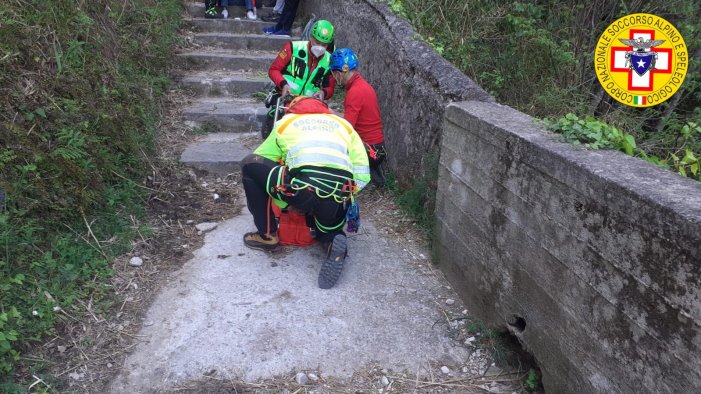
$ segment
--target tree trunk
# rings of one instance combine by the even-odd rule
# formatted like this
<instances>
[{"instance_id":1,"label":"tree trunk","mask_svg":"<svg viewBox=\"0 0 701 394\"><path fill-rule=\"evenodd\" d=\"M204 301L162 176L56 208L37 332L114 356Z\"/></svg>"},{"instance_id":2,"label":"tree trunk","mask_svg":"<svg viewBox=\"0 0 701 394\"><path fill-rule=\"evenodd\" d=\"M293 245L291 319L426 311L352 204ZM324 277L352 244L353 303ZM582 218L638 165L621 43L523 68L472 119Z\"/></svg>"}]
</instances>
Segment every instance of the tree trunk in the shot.
<instances>
[{"instance_id":1,"label":"tree trunk","mask_svg":"<svg viewBox=\"0 0 701 394\"><path fill-rule=\"evenodd\" d=\"M604 96L605 92L597 80L597 86L594 90L594 94L590 103L589 115L596 116L598 113L598 108Z\"/></svg>"},{"instance_id":2,"label":"tree trunk","mask_svg":"<svg viewBox=\"0 0 701 394\"><path fill-rule=\"evenodd\" d=\"M669 119L676 109L684 94L684 89L680 88L670 101L662 116L658 119L656 124L654 128L658 132L662 131L667 123ZM693 53L692 59L697 61L696 64L701 60L701 46ZM697 71L698 67L694 67L689 69L688 70L687 75Z\"/></svg>"}]
</instances>

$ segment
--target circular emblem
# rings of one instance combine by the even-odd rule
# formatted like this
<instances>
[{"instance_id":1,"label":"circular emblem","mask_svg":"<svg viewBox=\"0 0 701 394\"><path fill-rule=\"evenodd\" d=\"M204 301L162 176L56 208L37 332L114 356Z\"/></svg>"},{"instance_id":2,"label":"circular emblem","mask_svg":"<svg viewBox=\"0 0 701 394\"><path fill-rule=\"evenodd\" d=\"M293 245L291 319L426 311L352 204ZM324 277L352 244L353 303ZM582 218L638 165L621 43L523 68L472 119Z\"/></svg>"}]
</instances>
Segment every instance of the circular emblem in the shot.
<instances>
[{"instance_id":1,"label":"circular emblem","mask_svg":"<svg viewBox=\"0 0 701 394\"><path fill-rule=\"evenodd\" d=\"M599 38L594 55L595 70L599 81L607 93L622 104L635 107L650 107L664 102L677 92L684 80L688 67L688 50L682 36L674 26L663 18L650 14L639 13L625 16L615 21L606 28Z\"/></svg>"}]
</instances>

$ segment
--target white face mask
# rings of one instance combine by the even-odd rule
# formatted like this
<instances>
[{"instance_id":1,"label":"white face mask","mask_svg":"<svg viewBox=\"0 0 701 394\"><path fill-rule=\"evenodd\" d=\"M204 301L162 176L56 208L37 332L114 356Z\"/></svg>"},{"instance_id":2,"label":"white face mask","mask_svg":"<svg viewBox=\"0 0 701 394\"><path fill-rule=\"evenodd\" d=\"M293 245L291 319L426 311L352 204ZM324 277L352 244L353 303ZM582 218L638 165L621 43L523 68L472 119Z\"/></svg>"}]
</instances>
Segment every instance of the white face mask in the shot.
<instances>
[{"instance_id":1,"label":"white face mask","mask_svg":"<svg viewBox=\"0 0 701 394\"><path fill-rule=\"evenodd\" d=\"M320 57L326 52L326 48L324 46L318 45L314 45L311 47L311 51L314 56L318 58L319 57Z\"/></svg>"}]
</instances>

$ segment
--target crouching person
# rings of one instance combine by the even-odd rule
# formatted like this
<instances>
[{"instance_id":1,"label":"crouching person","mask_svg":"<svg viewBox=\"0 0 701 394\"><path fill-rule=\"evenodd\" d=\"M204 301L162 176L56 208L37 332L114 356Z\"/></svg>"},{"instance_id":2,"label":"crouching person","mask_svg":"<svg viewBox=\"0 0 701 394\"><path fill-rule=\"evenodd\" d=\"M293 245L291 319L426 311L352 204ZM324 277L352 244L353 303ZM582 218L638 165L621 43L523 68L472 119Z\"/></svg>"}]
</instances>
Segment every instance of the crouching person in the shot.
<instances>
[{"instance_id":1,"label":"crouching person","mask_svg":"<svg viewBox=\"0 0 701 394\"><path fill-rule=\"evenodd\" d=\"M319 273L318 282L319 287L325 289L333 287L341 274L347 252L347 240L343 228L347 211L355 194L370 181L368 161L363 142L348 122L332 113L323 101L310 97L296 97L287 107L286 114L275 126L268 138L250 155L242 163L242 177L248 208L253 216L257 231L244 234L244 244L251 248L267 251L274 250L278 245L277 226L271 204L277 202L282 206L288 205L313 217L313 227L317 238L327 249L327 255Z\"/></svg>"}]
</instances>

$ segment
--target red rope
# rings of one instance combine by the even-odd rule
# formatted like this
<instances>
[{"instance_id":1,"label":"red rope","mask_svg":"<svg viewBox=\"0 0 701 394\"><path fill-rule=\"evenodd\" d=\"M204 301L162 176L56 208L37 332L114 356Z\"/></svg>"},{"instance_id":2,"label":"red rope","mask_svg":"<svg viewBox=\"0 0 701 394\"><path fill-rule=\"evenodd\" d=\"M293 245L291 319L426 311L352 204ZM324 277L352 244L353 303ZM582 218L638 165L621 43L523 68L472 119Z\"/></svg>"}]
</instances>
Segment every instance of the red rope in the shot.
<instances>
[{"instance_id":1,"label":"red rope","mask_svg":"<svg viewBox=\"0 0 701 394\"><path fill-rule=\"evenodd\" d=\"M374 160L378 159L377 158L377 150L374 149L371 145L366 143L365 145L366 145L368 152L369 157Z\"/></svg>"}]
</instances>

